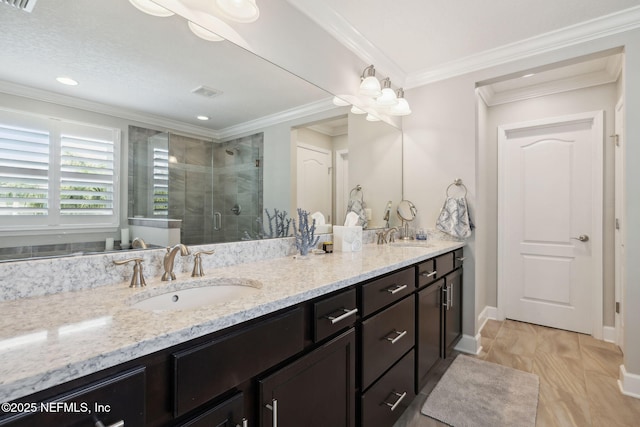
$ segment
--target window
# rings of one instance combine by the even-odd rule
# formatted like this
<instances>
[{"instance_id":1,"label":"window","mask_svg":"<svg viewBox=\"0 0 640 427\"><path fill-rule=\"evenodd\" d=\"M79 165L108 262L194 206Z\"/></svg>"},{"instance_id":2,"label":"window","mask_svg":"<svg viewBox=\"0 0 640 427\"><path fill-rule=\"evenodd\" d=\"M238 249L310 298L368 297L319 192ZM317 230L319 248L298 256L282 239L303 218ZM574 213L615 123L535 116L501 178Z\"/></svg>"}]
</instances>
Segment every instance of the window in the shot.
<instances>
[{"instance_id":1,"label":"window","mask_svg":"<svg viewBox=\"0 0 640 427\"><path fill-rule=\"evenodd\" d=\"M118 177L119 129L79 123L16 112L0 110L0 228L4 230L58 230L62 228L87 228L116 227L118 223Z\"/></svg>"}]
</instances>

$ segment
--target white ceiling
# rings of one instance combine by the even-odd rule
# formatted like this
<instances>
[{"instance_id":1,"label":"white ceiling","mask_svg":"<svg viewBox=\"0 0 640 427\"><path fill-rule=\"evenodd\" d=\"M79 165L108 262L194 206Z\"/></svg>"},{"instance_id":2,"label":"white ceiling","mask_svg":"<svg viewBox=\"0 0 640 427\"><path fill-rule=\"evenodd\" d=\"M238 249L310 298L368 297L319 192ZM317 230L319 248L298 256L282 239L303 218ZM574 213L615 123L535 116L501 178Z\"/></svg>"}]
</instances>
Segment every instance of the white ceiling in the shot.
<instances>
[{"instance_id":1,"label":"white ceiling","mask_svg":"<svg viewBox=\"0 0 640 427\"><path fill-rule=\"evenodd\" d=\"M288 0L339 38L359 48L354 50L365 60L372 61L386 69L386 75L402 80L435 72L460 62L483 55L495 54L496 50L505 49L532 39L613 14L620 20L632 12L637 21L638 10L630 9L640 5L640 0L456 0L450 1L420 0L299 0Z\"/></svg>"},{"instance_id":2,"label":"white ceiling","mask_svg":"<svg viewBox=\"0 0 640 427\"><path fill-rule=\"evenodd\" d=\"M160 118L155 122L174 128L183 123L194 128L209 130L221 137L230 130L275 115L282 116L305 105L308 113L323 107L331 95L228 42L212 43L196 38L187 28L185 19L178 16L159 18L146 15L132 7L127 0L39 0L31 14L0 3L0 91L24 94L16 85L56 94L56 103L63 97L86 102L85 108L99 111L91 103L111 106L119 112L126 110L140 115L142 121L151 116ZM498 52L506 62L522 46L544 34L556 34L566 27L609 16L623 28L640 27L640 0L454 0L286 0L291 5L307 15L367 63L374 63L383 75L391 76L396 86L403 82L424 83L436 76L443 78L469 69L469 63L482 68L484 58L495 58ZM283 13L284 0L257 0L265 20L274 28L291 28ZM195 96L190 91L202 85L219 90L223 93L211 99ZM77 87L62 86L53 79L64 74L81 81ZM298 59L308 71L319 64L313 63L313 51L307 57ZM271 37L281 43L278 47L287 53L282 33ZM211 116L210 122L199 122L194 117L199 114ZM27 96L48 99L40 93L26 91ZM515 89L495 86L492 90L497 93ZM206 0L181 0L185 5ZM296 44L296 37L285 37L289 43ZM598 73L607 67L602 61ZM268 40L271 34L258 34Z\"/></svg>"}]
</instances>

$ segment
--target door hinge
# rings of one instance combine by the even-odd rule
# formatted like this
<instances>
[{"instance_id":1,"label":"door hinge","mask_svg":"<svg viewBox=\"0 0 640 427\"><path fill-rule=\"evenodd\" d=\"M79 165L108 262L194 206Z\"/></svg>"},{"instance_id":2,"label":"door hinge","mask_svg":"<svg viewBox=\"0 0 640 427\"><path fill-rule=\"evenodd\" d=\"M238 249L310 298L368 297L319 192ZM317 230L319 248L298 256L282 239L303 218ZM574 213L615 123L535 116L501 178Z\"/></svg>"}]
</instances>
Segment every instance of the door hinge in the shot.
<instances>
[{"instance_id":1,"label":"door hinge","mask_svg":"<svg viewBox=\"0 0 640 427\"><path fill-rule=\"evenodd\" d=\"M613 134L609 136L612 138L613 138L613 142L614 142L616 146L619 146L619 135L617 134Z\"/></svg>"},{"instance_id":2,"label":"door hinge","mask_svg":"<svg viewBox=\"0 0 640 427\"><path fill-rule=\"evenodd\" d=\"M615 310L616 314L620 314L620 302L616 302L615 305Z\"/></svg>"},{"instance_id":3,"label":"door hinge","mask_svg":"<svg viewBox=\"0 0 640 427\"><path fill-rule=\"evenodd\" d=\"M616 218L615 221L615 228L616 230L620 230L620 222L619 218Z\"/></svg>"}]
</instances>

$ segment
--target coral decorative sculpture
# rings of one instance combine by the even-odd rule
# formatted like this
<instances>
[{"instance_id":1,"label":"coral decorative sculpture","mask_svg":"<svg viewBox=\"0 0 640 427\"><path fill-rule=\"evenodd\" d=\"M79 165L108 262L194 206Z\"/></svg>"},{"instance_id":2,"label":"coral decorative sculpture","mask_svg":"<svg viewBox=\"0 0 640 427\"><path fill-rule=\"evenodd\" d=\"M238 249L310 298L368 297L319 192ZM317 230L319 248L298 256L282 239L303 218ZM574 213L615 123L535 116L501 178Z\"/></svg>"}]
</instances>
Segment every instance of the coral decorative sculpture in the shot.
<instances>
[{"instance_id":1,"label":"coral decorative sculpture","mask_svg":"<svg viewBox=\"0 0 640 427\"><path fill-rule=\"evenodd\" d=\"M295 220L293 220L295 243L296 247L302 256L306 256L310 250L318 244L319 238L315 236L315 218L312 222L310 227L309 224L309 212L298 208L298 215L299 219L297 225Z\"/></svg>"}]
</instances>

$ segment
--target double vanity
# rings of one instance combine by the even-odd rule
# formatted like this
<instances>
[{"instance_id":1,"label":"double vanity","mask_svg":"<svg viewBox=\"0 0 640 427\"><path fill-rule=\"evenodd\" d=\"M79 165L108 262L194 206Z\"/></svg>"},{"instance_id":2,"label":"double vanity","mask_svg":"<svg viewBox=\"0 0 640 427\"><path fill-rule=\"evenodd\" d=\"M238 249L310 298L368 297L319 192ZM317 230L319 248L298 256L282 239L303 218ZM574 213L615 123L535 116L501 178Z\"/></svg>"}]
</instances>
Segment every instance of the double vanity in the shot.
<instances>
[{"instance_id":1,"label":"double vanity","mask_svg":"<svg viewBox=\"0 0 640 427\"><path fill-rule=\"evenodd\" d=\"M427 381L431 368L451 350L461 335L463 242L429 240L427 244L364 245L362 252L313 255L306 259L284 257L212 269L202 278L192 278L186 273L178 274L177 281L148 280L145 288L130 288L124 283L0 303L2 330L0 337L0 402L8 402L0 413L0 426L243 426L392 426Z\"/></svg>"}]
</instances>

